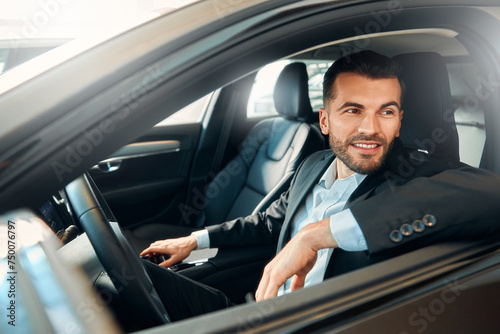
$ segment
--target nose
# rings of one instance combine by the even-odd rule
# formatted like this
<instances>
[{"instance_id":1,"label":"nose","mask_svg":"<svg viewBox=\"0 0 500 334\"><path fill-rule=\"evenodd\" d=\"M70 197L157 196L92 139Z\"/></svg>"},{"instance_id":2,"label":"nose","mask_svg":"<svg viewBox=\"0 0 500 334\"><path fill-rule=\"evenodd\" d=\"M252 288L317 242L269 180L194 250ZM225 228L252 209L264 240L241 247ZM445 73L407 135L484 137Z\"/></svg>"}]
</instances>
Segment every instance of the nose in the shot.
<instances>
[{"instance_id":1,"label":"nose","mask_svg":"<svg viewBox=\"0 0 500 334\"><path fill-rule=\"evenodd\" d=\"M362 118L358 128L358 133L367 135L371 135L378 134L380 130L380 126L379 121L376 115L368 113L365 113Z\"/></svg>"}]
</instances>

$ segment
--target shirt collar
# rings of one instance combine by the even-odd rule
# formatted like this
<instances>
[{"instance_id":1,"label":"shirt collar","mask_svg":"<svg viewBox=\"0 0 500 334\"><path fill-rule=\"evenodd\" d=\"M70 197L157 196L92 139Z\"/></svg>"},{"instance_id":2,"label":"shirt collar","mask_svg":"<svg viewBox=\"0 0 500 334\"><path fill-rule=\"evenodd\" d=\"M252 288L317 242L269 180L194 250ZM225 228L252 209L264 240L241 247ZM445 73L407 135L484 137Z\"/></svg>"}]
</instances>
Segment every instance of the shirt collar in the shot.
<instances>
[{"instance_id":1,"label":"shirt collar","mask_svg":"<svg viewBox=\"0 0 500 334\"><path fill-rule=\"evenodd\" d=\"M336 179L336 168L337 158L335 158L323 175L319 181L318 184L323 186L328 189L330 189L334 183ZM353 179L357 186L365 179L367 175L356 173L354 173L344 180Z\"/></svg>"}]
</instances>

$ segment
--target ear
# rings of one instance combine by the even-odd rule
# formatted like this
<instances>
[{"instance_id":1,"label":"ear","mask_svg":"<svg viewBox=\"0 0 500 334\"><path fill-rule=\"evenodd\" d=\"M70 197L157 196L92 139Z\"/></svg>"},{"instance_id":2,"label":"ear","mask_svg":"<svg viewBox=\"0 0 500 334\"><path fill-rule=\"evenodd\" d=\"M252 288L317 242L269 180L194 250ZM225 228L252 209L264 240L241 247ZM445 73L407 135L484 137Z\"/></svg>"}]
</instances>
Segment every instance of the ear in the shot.
<instances>
[{"instance_id":1,"label":"ear","mask_svg":"<svg viewBox=\"0 0 500 334\"><path fill-rule=\"evenodd\" d=\"M404 111L402 110L400 110L399 117L400 118L399 123L399 127L397 132L396 137L399 137L400 135L400 133L402 121Z\"/></svg>"},{"instance_id":2,"label":"ear","mask_svg":"<svg viewBox=\"0 0 500 334\"><path fill-rule=\"evenodd\" d=\"M320 108L319 111L319 126L320 124L321 131L324 135L328 135L329 133L329 128L328 113L324 108Z\"/></svg>"}]
</instances>

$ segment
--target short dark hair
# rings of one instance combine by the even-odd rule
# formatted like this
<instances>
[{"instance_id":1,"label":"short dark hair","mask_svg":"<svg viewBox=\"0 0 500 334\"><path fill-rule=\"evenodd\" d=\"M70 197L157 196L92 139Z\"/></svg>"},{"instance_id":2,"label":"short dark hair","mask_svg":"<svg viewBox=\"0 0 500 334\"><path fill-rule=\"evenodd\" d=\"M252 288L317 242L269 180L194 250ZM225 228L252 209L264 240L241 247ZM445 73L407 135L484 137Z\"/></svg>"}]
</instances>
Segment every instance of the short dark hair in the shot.
<instances>
[{"instance_id":1,"label":"short dark hair","mask_svg":"<svg viewBox=\"0 0 500 334\"><path fill-rule=\"evenodd\" d=\"M327 71L324 76L323 85L323 99L325 107L331 99L332 101L335 97L335 93L333 89L335 80L340 73L353 73L361 75L371 79L397 78L401 87L401 104L405 91L405 86L400 76L401 74L401 66L397 62L390 58L370 50L365 50L342 57L335 61Z\"/></svg>"}]
</instances>

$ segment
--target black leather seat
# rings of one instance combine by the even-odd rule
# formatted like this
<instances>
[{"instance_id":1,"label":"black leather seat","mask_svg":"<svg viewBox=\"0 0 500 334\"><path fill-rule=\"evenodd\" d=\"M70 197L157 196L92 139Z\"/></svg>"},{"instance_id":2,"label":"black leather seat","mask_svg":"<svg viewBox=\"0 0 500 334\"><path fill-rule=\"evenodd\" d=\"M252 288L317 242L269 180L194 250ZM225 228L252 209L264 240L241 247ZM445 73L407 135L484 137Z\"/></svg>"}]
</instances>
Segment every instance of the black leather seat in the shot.
<instances>
[{"instance_id":1,"label":"black leather seat","mask_svg":"<svg viewBox=\"0 0 500 334\"><path fill-rule=\"evenodd\" d=\"M430 154L446 159L459 161L459 147L458 134L455 122L447 68L443 58L439 54L430 52L418 52L398 55L392 58L402 65L402 78L405 83L406 91L402 107L404 111L400 138L405 146L417 150L425 150Z\"/></svg>"},{"instance_id":2,"label":"black leather seat","mask_svg":"<svg viewBox=\"0 0 500 334\"><path fill-rule=\"evenodd\" d=\"M206 226L220 223L235 218L264 210L287 189L294 173L302 160L310 154L324 147L324 139L318 128L313 123L313 114L309 99L307 70L304 63L291 63L284 68L277 81L274 92L274 103L279 116L264 120L256 124L242 143L239 154L218 173L206 190L207 206L197 218L195 227L175 226L164 224L149 224L126 232L127 236L137 249L143 249L155 240L186 235L192 231Z\"/></svg>"}]
</instances>

